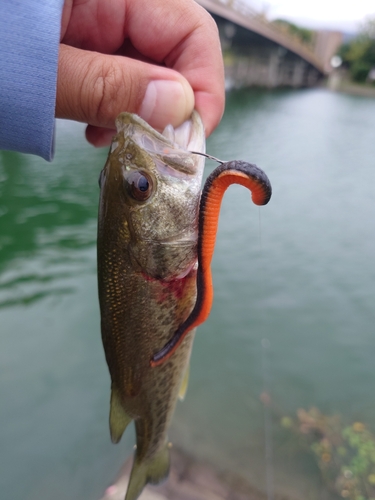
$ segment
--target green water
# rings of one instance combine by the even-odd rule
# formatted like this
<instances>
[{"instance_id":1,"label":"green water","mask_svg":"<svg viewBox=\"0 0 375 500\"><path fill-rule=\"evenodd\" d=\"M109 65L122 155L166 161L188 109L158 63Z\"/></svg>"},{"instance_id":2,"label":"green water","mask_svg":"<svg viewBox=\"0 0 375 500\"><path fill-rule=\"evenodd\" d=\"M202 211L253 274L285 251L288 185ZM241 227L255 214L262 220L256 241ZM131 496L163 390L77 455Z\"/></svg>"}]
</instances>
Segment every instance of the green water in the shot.
<instances>
[{"instance_id":1,"label":"green water","mask_svg":"<svg viewBox=\"0 0 375 500\"><path fill-rule=\"evenodd\" d=\"M314 405L327 414L340 413L345 422L363 421L375 432L375 261L375 100L336 94L321 90L277 92L234 92L229 94L223 122L208 142L208 152L223 159L243 158L261 165L271 179L274 193L269 206L259 209L250 203L248 191L235 185L227 192L223 205L213 267L215 301L209 321L199 329L194 346L189 389L185 402L178 407L170 434L175 444L225 470L234 471L264 491L268 477L269 492L273 490L298 498L329 498L312 458L297 448L279 424L279 417ZM16 500L98 500L132 449L134 436L131 430L117 447L110 443L108 428L109 378L100 341L95 252L98 174L105 161L106 151L93 149L84 141L82 125L59 121L57 128L56 158L52 165L30 156L0 151L0 319L1 329L0 374L0 498ZM276 409L266 415L259 396L266 389ZM273 456L265 460L265 447ZM208 162L207 173L215 166Z\"/></svg>"}]
</instances>

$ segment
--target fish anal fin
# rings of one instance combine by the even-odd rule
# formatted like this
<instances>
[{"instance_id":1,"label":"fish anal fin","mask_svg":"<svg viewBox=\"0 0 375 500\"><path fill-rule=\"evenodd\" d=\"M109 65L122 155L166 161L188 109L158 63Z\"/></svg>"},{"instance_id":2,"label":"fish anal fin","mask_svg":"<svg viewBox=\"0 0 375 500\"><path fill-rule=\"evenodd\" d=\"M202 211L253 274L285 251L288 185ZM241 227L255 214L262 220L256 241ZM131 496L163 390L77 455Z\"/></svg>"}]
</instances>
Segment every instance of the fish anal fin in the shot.
<instances>
[{"instance_id":1,"label":"fish anal fin","mask_svg":"<svg viewBox=\"0 0 375 500\"><path fill-rule=\"evenodd\" d=\"M115 444L119 442L127 426L132 420L132 419L126 412L123 407L118 391L112 386L111 393L110 408L110 412L109 419L111 440Z\"/></svg>"},{"instance_id":2,"label":"fish anal fin","mask_svg":"<svg viewBox=\"0 0 375 500\"><path fill-rule=\"evenodd\" d=\"M178 395L178 399L181 401L184 401L186 394L188 386L190 369L190 365L188 365L185 372L179 391Z\"/></svg>"},{"instance_id":3,"label":"fish anal fin","mask_svg":"<svg viewBox=\"0 0 375 500\"><path fill-rule=\"evenodd\" d=\"M130 477L125 500L136 500L139 496L144 488L148 483L153 484L159 484L165 480L169 474L170 464L170 456L168 444L166 442L165 445L153 459L142 462L137 460L137 454L135 457Z\"/></svg>"}]
</instances>

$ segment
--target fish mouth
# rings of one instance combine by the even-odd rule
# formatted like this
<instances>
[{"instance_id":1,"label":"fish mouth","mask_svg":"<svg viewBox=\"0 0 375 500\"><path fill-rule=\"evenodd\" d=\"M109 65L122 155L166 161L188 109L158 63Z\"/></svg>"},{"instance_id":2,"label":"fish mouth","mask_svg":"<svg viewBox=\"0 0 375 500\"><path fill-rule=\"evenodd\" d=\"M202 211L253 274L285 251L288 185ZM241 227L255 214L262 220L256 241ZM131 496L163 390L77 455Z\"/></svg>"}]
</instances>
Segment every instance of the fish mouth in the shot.
<instances>
[{"instance_id":1,"label":"fish mouth","mask_svg":"<svg viewBox=\"0 0 375 500\"><path fill-rule=\"evenodd\" d=\"M161 134L154 129L146 122L137 115L125 112L120 114L116 120L116 125L118 133L123 132L125 136L130 137L137 145L143 149L153 158L158 169L170 174L200 175L203 170L204 159L192 153L194 151L201 153L205 153L205 136L203 124L199 115L196 111L193 111L191 117L178 127L175 128L171 125L167 125Z\"/></svg>"}]
</instances>

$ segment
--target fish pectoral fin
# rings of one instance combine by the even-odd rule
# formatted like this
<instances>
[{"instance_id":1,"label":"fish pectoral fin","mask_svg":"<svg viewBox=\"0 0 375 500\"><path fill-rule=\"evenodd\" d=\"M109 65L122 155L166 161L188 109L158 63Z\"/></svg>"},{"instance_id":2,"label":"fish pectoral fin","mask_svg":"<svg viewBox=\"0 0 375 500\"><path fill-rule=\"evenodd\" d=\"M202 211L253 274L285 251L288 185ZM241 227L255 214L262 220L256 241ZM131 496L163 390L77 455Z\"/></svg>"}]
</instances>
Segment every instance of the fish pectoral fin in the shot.
<instances>
[{"instance_id":1,"label":"fish pectoral fin","mask_svg":"<svg viewBox=\"0 0 375 500\"><path fill-rule=\"evenodd\" d=\"M188 386L190 369L190 365L188 365L185 372L179 391L178 395L178 399L181 401L184 401L186 394Z\"/></svg>"},{"instance_id":2,"label":"fish pectoral fin","mask_svg":"<svg viewBox=\"0 0 375 500\"><path fill-rule=\"evenodd\" d=\"M148 483L153 484L158 484L165 480L169 474L170 464L170 455L167 441L164 447L160 450L152 460L138 461L136 452L125 499L126 500L136 500L139 496L144 488Z\"/></svg>"},{"instance_id":3,"label":"fish pectoral fin","mask_svg":"<svg viewBox=\"0 0 375 500\"><path fill-rule=\"evenodd\" d=\"M133 419L125 412L118 392L112 385L111 393L109 422L110 424L110 433L112 442L116 444L119 442L127 426Z\"/></svg>"}]
</instances>

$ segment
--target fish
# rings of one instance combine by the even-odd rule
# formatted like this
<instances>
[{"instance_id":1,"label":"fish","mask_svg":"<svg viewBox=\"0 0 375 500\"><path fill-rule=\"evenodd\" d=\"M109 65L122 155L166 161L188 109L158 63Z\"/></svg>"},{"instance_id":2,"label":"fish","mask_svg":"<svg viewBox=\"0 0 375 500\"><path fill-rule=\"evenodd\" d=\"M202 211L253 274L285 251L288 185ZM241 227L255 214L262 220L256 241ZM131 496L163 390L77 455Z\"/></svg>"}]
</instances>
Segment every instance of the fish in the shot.
<instances>
[{"instance_id":1,"label":"fish","mask_svg":"<svg viewBox=\"0 0 375 500\"><path fill-rule=\"evenodd\" d=\"M110 414L109 418L111 441L118 443L127 426L134 419L136 432L136 448L125 500L136 500L147 483L158 484L168 476L170 465L170 454L167 433L179 394L182 398L187 385L190 358L195 329L182 341L175 353L161 365L153 367L150 362L155 352L159 351L190 314L196 301L198 217L204 161L204 157L190 153L190 149L202 153L206 150L203 124L198 113L194 112L189 120L176 129L169 125L161 135L135 114L121 113L116 120L117 133L113 139L106 163L99 177L100 192L97 247L98 283L102 339L111 380Z\"/></svg>"},{"instance_id":2,"label":"fish","mask_svg":"<svg viewBox=\"0 0 375 500\"><path fill-rule=\"evenodd\" d=\"M270 181L264 172L255 165L242 161L222 162L208 177L201 192L205 150L205 133L199 114L195 110L190 119L176 129L168 125L161 135L135 114L121 113L116 121L117 133L113 139L106 163L99 177L100 193L97 248L98 256L98 281L102 339L111 379L110 434L113 442L118 443L127 426L134 419L136 431L136 449L125 500L136 500L147 483L158 484L168 476L170 466L169 445L167 433L178 398L183 399L187 389L191 351L196 329L209 315L213 299L211 268L221 204L226 189L233 183L241 184L251 190L253 202L258 205L268 204L272 191Z\"/></svg>"}]
</instances>

